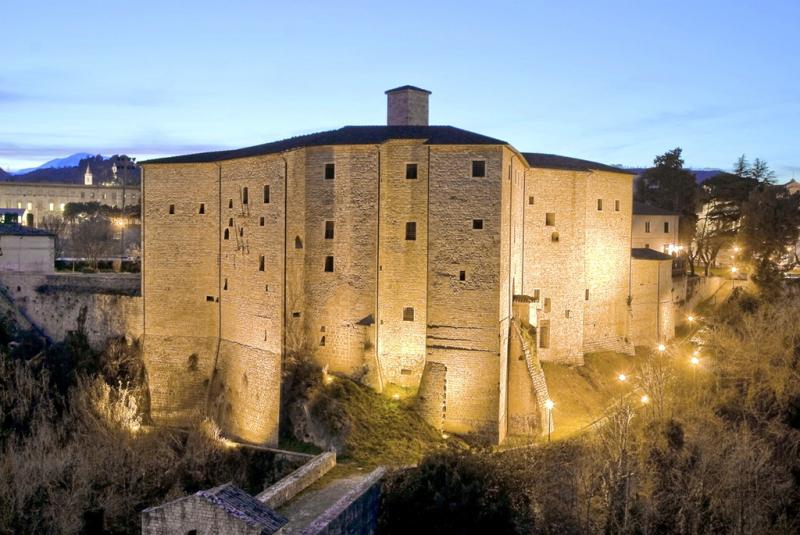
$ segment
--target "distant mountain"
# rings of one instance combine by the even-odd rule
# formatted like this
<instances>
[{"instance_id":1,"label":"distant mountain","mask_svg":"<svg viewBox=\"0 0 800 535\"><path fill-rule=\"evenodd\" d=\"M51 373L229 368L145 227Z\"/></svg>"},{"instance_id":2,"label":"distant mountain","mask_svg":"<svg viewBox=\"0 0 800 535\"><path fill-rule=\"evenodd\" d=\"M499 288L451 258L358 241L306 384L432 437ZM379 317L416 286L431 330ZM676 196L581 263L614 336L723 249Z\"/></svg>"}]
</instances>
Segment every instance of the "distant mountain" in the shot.
<instances>
[{"instance_id":1,"label":"distant mountain","mask_svg":"<svg viewBox=\"0 0 800 535\"><path fill-rule=\"evenodd\" d=\"M66 157L54 159L47 162L37 167L17 170L9 173L16 176L27 174L33 171L44 169L59 169L79 166L80 162L85 159L93 157L94 155L87 153L76 153Z\"/></svg>"},{"instance_id":2,"label":"distant mountain","mask_svg":"<svg viewBox=\"0 0 800 535\"><path fill-rule=\"evenodd\" d=\"M689 171L695 175L697 184L702 183L706 180L724 171L720 169L713 169L703 168L701 169L686 169ZM648 168L625 168L625 170L636 173L637 175L641 175Z\"/></svg>"},{"instance_id":3,"label":"distant mountain","mask_svg":"<svg viewBox=\"0 0 800 535\"><path fill-rule=\"evenodd\" d=\"M0 169L0 180L2 180L6 179L9 175L8 173L1 168Z\"/></svg>"}]
</instances>

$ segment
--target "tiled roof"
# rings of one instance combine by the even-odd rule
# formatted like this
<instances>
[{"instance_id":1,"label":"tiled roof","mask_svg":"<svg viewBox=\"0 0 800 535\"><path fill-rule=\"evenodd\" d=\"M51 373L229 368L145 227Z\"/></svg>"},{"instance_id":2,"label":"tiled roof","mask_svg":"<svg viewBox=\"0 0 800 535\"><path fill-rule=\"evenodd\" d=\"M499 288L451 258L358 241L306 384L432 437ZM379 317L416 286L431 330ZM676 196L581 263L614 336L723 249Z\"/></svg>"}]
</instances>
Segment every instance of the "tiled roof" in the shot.
<instances>
[{"instance_id":1,"label":"tiled roof","mask_svg":"<svg viewBox=\"0 0 800 535\"><path fill-rule=\"evenodd\" d=\"M652 215L675 216L680 216L677 213L657 207L643 203L633 202L633 215Z\"/></svg>"},{"instance_id":2,"label":"tiled roof","mask_svg":"<svg viewBox=\"0 0 800 535\"><path fill-rule=\"evenodd\" d=\"M273 154L299 148L332 145L365 145L378 144L393 139L421 139L432 145L506 145L506 142L450 126L346 126L340 129L304 135L241 149L202 153L154 159L143 162L143 164L166 163L196 163L213 162L269 154Z\"/></svg>"},{"instance_id":3,"label":"tiled roof","mask_svg":"<svg viewBox=\"0 0 800 535\"><path fill-rule=\"evenodd\" d=\"M536 168L557 169L564 170L587 171L596 170L627 174L635 174L628 170L600 163L569 157L551 154L522 152L522 154L525 158L530 166Z\"/></svg>"},{"instance_id":4,"label":"tiled roof","mask_svg":"<svg viewBox=\"0 0 800 535\"><path fill-rule=\"evenodd\" d=\"M631 256L636 259L647 260L656 260L660 261L667 260L672 260L672 256L664 253L659 252L655 250L647 248L631 248Z\"/></svg>"},{"instance_id":5,"label":"tiled roof","mask_svg":"<svg viewBox=\"0 0 800 535\"><path fill-rule=\"evenodd\" d=\"M217 487L197 492L195 496L201 497L223 510L228 515L237 518L250 525L262 528L261 535L271 535L287 524L289 520L275 512L249 494L231 484L231 482Z\"/></svg>"},{"instance_id":6,"label":"tiled roof","mask_svg":"<svg viewBox=\"0 0 800 535\"><path fill-rule=\"evenodd\" d=\"M29 236L55 236L55 234L46 230L17 224L0 224L0 235Z\"/></svg>"}]
</instances>

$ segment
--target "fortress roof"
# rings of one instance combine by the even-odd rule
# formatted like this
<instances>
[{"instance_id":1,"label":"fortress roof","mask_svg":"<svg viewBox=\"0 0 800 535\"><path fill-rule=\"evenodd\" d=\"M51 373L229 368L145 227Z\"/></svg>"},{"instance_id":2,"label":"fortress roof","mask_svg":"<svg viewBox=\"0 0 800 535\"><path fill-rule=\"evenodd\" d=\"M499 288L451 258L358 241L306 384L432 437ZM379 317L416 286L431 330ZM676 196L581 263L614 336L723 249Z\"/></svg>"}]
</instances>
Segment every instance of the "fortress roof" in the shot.
<instances>
[{"instance_id":1,"label":"fortress roof","mask_svg":"<svg viewBox=\"0 0 800 535\"><path fill-rule=\"evenodd\" d=\"M657 207L643 203L635 202L633 204L633 214L638 215L652 215L675 216L680 216L677 213Z\"/></svg>"},{"instance_id":2,"label":"fortress roof","mask_svg":"<svg viewBox=\"0 0 800 535\"><path fill-rule=\"evenodd\" d=\"M674 259L669 255L652 249L646 248L631 248L631 256L636 259L647 260L657 260L659 261L670 260Z\"/></svg>"},{"instance_id":3,"label":"fortress roof","mask_svg":"<svg viewBox=\"0 0 800 535\"><path fill-rule=\"evenodd\" d=\"M503 141L450 126L346 126L340 129L304 135L245 148L153 159L141 163L147 164L162 163L205 163L277 153L299 148L332 145L363 145L378 144L393 139L425 139L426 144L437 145L508 145Z\"/></svg>"},{"instance_id":4,"label":"fortress roof","mask_svg":"<svg viewBox=\"0 0 800 535\"><path fill-rule=\"evenodd\" d=\"M620 168L596 162L569 157L552 154L523 152L523 156L531 167L539 168L580 171L587 171L596 170L628 174L637 174L630 171Z\"/></svg>"}]
</instances>

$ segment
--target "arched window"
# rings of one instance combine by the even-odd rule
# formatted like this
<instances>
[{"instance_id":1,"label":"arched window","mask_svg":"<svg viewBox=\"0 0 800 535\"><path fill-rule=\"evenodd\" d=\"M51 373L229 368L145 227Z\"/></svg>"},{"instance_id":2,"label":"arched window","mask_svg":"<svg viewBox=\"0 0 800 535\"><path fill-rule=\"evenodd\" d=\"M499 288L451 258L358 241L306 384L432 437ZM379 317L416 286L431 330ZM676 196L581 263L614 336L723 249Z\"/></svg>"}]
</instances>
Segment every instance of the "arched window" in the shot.
<instances>
[{"instance_id":1,"label":"arched window","mask_svg":"<svg viewBox=\"0 0 800 535\"><path fill-rule=\"evenodd\" d=\"M230 229L226 228L224 230L224 240L229 240L229 230Z\"/></svg>"}]
</instances>

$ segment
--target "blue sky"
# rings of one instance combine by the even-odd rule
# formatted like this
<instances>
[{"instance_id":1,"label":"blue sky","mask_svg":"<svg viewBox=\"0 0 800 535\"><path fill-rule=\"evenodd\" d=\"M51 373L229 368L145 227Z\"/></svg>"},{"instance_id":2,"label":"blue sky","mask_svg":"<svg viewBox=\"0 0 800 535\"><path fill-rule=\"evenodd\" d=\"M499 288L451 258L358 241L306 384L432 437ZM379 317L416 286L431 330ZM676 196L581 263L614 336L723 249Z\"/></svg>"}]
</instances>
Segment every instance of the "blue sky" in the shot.
<instances>
[{"instance_id":1,"label":"blue sky","mask_svg":"<svg viewBox=\"0 0 800 535\"><path fill-rule=\"evenodd\" d=\"M350 124L384 124L386 89L408 83L431 89L431 123L453 125L503 139L524 151L551 152L629 166L648 165L656 154L680 145L690 166L728 168L741 153L767 160L783 179L800 175L797 126L800 122L800 4L799 0L662 1L372 2L142 1L131 2L2 0L0 11L4 22L0 44L0 168L21 168L75 152L124 153L144 157L249 145Z\"/></svg>"}]
</instances>

